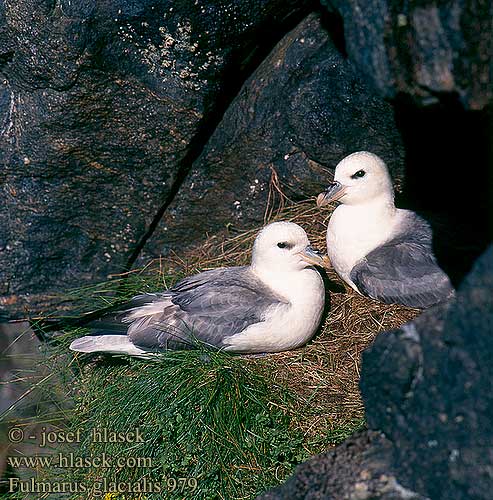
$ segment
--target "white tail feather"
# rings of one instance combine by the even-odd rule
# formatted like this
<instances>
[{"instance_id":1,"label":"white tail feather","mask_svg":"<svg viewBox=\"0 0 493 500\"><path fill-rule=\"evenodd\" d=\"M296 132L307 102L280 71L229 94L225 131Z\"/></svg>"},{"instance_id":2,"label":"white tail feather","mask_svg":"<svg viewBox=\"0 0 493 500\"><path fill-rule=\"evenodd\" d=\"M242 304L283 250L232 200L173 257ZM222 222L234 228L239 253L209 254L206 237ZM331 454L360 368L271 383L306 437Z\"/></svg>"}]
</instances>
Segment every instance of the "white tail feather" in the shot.
<instances>
[{"instance_id":1,"label":"white tail feather","mask_svg":"<svg viewBox=\"0 0 493 500\"><path fill-rule=\"evenodd\" d=\"M105 352L115 354L126 354L131 356L144 357L149 357L155 355L155 354L136 347L129 339L126 335L101 335L97 336L87 336L76 339L70 344L69 348L74 351L86 353Z\"/></svg>"}]
</instances>

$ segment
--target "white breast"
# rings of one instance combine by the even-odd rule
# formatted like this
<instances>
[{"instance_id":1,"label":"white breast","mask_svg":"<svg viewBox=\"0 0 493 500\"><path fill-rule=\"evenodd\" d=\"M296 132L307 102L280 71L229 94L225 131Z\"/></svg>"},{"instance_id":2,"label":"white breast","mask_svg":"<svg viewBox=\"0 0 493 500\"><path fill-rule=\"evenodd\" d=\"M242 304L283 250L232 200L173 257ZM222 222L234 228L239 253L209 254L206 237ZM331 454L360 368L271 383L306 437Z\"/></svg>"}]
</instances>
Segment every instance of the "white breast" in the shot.
<instances>
[{"instance_id":1,"label":"white breast","mask_svg":"<svg viewBox=\"0 0 493 500\"><path fill-rule=\"evenodd\" d=\"M334 268L341 278L356 290L355 284L350 280L349 275L354 265L362 259L370 252L393 237L397 230L399 222L402 217L401 210L395 209L395 207L378 205L377 206L367 205L362 206L340 205L334 212L330 219L327 230L327 253Z\"/></svg>"},{"instance_id":2,"label":"white breast","mask_svg":"<svg viewBox=\"0 0 493 500\"><path fill-rule=\"evenodd\" d=\"M241 333L225 338L223 342L229 345L224 350L242 352L277 352L296 348L307 342L315 332L320 323L325 301L325 291L322 279L316 270L309 268L291 273L279 273L268 278L268 285L286 299L286 303L270 307L264 322L251 325Z\"/></svg>"}]
</instances>

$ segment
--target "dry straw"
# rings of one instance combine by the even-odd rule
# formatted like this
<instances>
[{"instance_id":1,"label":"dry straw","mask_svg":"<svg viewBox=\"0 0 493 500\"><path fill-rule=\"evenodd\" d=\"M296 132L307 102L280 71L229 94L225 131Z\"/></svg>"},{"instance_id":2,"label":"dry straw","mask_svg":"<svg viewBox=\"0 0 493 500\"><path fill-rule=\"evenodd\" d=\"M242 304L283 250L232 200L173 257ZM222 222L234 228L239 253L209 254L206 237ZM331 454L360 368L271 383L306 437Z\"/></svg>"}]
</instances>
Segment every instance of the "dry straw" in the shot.
<instances>
[{"instance_id":1,"label":"dry straw","mask_svg":"<svg viewBox=\"0 0 493 500\"><path fill-rule=\"evenodd\" d=\"M298 350L268 355L272 360L271 367L276 379L296 392L299 396L298 401L306 403L305 409L299 408L297 425L302 426L312 439L322 430L341 428L363 418L364 410L358 386L360 375L361 353L379 333L396 328L412 319L418 314L418 310L397 305L387 305L362 296L344 284L332 269L325 270L328 308L327 315L317 335L304 347ZM210 268L248 264L252 245L258 229L241 232L234 236L223 235L211 237L204 243L179 258L175 255L166 260L166 267L175 266L187 275ZM277 211L270 208L265 212L271 217L265 221L287 220L297 223L305 229L314 248L324 253L326 247L325 236L328 220L333 210L334 204L319 210L314 199L285 205L286 198L282 196L283 206ZM161 260L157 267L164 267Z\"/></svg>"}]
</instances>

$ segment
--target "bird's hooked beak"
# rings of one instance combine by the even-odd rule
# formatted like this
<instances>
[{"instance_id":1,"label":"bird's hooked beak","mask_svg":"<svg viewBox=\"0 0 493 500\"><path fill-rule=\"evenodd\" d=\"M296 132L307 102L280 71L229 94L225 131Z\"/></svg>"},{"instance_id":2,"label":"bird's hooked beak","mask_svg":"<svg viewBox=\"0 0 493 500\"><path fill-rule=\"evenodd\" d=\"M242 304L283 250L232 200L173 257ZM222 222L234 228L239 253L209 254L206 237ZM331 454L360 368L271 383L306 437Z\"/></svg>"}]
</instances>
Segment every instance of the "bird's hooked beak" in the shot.
<instances>
[{"instance_id":1,"label":"bird's hooked beak","mask_svg":"<svg viewBox=\"0 0 493 500\"><path fill-rule=\"evenodd\" d=\"M311 265L315 265L323 267L328 267L329 264L328 257L323 255L319 252L315 250L309 245L303 251L299 252L299 254L303 261L304 261Z\"/></svg>"},{"instance_id":2,"label":"bird's hooked beak","mask_svg":"<svg viewBox=\"0 0 493 500\"><path fill-rule=\"evenodd\" d=\"M324 192L319 194L317 198L317 206L322 207L330 203L338 200L346 194L346 190L347 188L340 183L336 181L329 184L329 185Z\"/></svg>"}]
</instances>

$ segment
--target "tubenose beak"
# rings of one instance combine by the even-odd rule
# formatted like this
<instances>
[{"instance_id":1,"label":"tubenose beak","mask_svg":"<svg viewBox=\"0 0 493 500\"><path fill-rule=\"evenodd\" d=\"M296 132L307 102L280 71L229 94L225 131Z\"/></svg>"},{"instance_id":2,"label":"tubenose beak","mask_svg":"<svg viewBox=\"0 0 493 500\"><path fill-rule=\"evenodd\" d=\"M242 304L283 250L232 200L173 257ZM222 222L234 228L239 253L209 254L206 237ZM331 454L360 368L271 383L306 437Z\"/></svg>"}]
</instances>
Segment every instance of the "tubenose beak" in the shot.
<instances>
[{"instance_id":1,"label":"tubenose beak","mask_svg":"<svg viewBox=\"0 0 493 500\"><path fill-rule=\"evenodd\" d=\"M309 245L303 251L299 252L300 257L301 255L302 260L306 262L311 265L316 265L322 267L329 267L330 265L329 261L327 256L324 256L319 252L315 250Z\"/></svg>"},{"instance_id":2,"label":"tubenose beak","mask_svg":"<svg viewBox=\"0 0 493 500\"><path fill-rule=\"evenodd\" d=\"M332 202L339 200L346 192L346 187L342 186L342 184L336 181L329 184L328 188L324 192L319 194L317 198L317 206L322 207Z\"/></svg>"}]
</instances>

